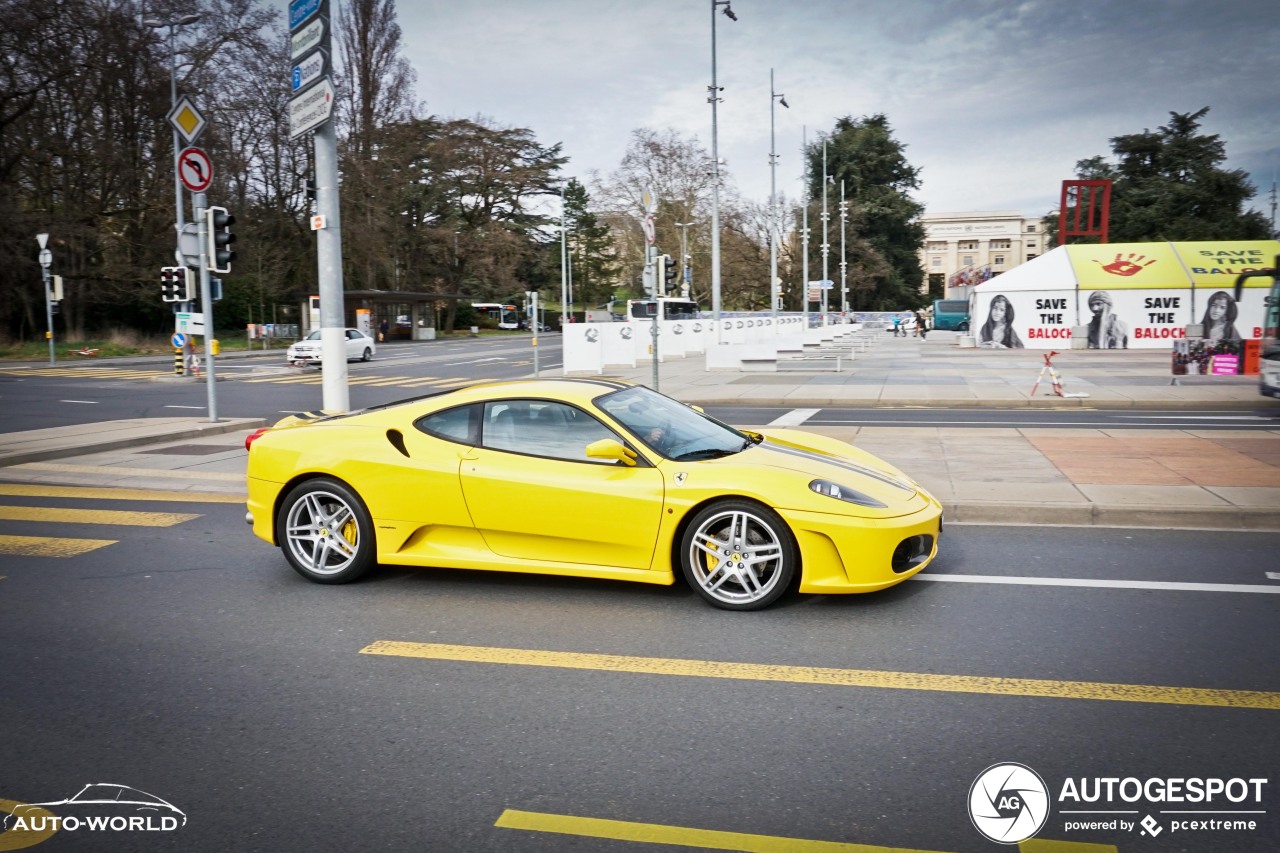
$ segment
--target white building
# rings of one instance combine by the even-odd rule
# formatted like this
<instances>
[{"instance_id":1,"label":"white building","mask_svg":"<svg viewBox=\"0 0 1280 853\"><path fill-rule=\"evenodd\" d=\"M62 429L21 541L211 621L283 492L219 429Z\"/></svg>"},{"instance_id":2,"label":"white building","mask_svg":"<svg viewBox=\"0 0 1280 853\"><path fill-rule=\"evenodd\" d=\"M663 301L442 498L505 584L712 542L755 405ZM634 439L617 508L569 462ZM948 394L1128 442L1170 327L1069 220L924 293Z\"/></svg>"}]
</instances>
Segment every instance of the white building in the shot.
<instances>
[{"instance_id":1,"label":"white building","mask_svg":"<svg viewBox=\"0 0 1280 853\"><path fill-rule=\"evenodd\" d=\"M964 213L926 213L919 218L926 231L925 244L919 256L932 290L939 286L945 298L962 298L968 295L970 288L1038 256L1046 250L1043 228L1040 219L1028 219L1019 211L980 211Z\"/></svg>"}]
</instances>

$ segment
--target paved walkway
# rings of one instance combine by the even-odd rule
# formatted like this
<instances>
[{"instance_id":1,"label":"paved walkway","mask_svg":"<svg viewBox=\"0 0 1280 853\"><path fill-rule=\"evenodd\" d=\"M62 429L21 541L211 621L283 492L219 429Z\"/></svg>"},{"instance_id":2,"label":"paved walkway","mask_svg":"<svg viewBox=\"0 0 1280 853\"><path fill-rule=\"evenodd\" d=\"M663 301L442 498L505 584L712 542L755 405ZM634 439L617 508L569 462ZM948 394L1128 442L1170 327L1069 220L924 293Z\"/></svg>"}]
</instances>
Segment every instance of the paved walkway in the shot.
<instances>
[{"instance_id":1,"label":"paved walkway","mask_svg":"<svg viewBox=\"0 0 1280 853\"><path fill-rule=\"evenodd\" d=\"M913 427L804 427L859 445L907 471L943 501L950 521L961 522L1280 530L1280 404L1258 396L1255 377L1183 377L1172 385L1168 353L1149 351L1065 351L1054 358L1067 393L1088 393L1088 398L1047 396L1048 382L1030 394L1043 362L1042 352L961 350L949 336L936 334L925 340L883 337L839 372L707 373L701 358L675 359L659 365L659 390L690 403L776 403L799 408L846 404L966 407L1036 406L1164 408L1211 407L1232 416L1274 418L1275 428L1262 430L982 428ZM244 420L210 424L197 418L152 418L0 435L0 481L244 494L244 436L261 422ZM607 372L650 385L652 366Z\"/></svg>"}]
</instances>

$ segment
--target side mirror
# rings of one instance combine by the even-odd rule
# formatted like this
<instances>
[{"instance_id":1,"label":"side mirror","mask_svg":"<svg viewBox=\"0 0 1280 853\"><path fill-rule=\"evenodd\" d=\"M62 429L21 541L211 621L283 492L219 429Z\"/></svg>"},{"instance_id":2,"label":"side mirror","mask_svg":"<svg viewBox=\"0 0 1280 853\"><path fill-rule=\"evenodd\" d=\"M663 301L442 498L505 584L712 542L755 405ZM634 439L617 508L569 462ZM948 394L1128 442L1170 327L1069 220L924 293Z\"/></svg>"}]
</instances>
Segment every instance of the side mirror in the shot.
<instances>
[{"instance_id":1,"label":"side mirror","mask_svg":"<svg viewBox=\"0 0 1280 853\"><path fill-rule=\"evenodd\" d=\"M599 440L588 445L585 450L587 458L611 460L622 463L629 467L635 467L637 456L636 452L626 447L615 439L608 438Z\"/></svg>"}]
</instances>

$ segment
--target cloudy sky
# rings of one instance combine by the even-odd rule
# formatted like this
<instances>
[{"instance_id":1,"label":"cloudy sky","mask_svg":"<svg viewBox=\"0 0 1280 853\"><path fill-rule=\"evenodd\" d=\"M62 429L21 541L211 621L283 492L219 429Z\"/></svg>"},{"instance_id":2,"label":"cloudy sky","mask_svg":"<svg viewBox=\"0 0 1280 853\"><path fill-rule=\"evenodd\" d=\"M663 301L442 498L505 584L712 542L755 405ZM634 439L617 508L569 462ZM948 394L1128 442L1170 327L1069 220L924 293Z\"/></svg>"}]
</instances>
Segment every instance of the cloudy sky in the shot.
<instances>
[{"instance_id":1,"label":"cloudy sky","mask_svg":"<svg viewBox=\"0 0 1280 853\"><path fill-rule=\"evenodd\" d=\"M1171 111L1186 113L1210 106L1202 131L1219 134L1227 144L1228 167L1247 170L1260 194L1250 204L1270 216L1270 190L1280 168L1280 18L1270 0L731 0L738 21L716 16L717 75L723 98L718 115L719 151L736 186L748 198L766 202L770 184L770 68L791 109L775 108L778 189L795 198L800 190L802 134L814 139L841 117L885 113L922 181L917 196L931 213L980 210L1017 210L1037 217L1056 207L1061 184L1081 158L1111 154L1109 138L1166 125ZM531 128L542 144L561 142L573 176L616 170L634 128L673 129L711 148L711 0L398 0L405 55L417 71L417 95L431 114L454 117L486 116L503 125Z\"/></svg>"}]
</instances>

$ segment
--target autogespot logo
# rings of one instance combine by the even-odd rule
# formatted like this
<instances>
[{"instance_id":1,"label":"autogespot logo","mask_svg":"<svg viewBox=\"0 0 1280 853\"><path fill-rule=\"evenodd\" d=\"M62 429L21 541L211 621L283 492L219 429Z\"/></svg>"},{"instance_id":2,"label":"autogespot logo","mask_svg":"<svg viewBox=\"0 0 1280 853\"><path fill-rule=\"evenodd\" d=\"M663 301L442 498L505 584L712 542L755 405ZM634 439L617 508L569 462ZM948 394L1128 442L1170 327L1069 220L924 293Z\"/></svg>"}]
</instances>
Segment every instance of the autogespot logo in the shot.
<instances>
[{"instance_id":1,"label":"autogespot logo","mask_svg":"<svg viewBox=\"0 0 1280 853\"><path fill-rule=\"evenodd\" d=\"M1015 844L1036 835L1045 824L1049 813L1049 798L1047 788L1043 780L1033 769L1017 763L1001 763L989 767L976 778L970 789L968 806L971 819L976 829L990 840L1005 844Z\"/></svg>"}]
</instances>

